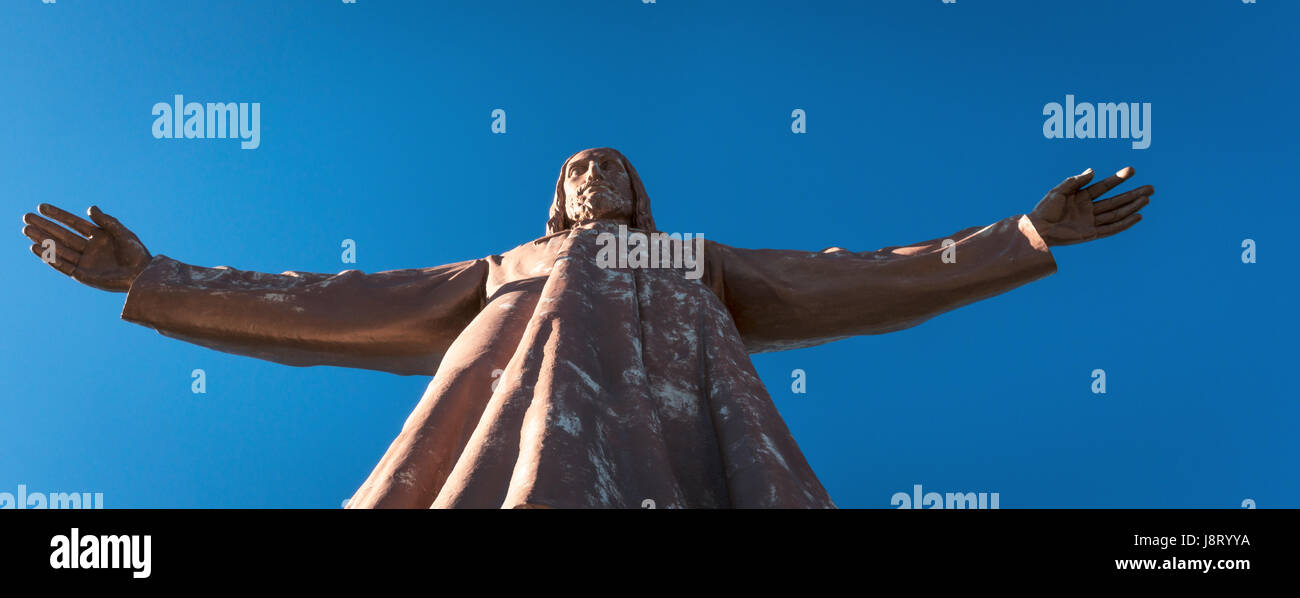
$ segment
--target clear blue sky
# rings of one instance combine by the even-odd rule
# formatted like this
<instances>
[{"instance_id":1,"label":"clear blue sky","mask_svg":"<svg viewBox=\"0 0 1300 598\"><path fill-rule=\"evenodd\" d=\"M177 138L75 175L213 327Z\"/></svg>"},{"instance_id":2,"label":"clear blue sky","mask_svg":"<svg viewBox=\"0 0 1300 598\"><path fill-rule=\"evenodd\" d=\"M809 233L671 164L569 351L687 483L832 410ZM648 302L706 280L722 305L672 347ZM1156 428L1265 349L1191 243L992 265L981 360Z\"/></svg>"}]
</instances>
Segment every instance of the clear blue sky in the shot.
<instances>
[{"instance_id":1,"label":"clear blue sky","mask_svg":"<svg viewBox=\"0 0 1300 598\"><path fill-rule=\"evenodd\" d=\"M191 346L118 319L124 296L85 288L40 264L19 232L21 215L45 201L81 213L93 202L134 229L151 250L189 263L266 271L375 271L443 264L498 253L541 235L560 162L579 148L608 145L623 150L643 175L661 229L695 233L734 246L817 250L834 245L859 251L929 239L1027 211L1059 180L1092 166L1102 175L1128 165L1157 190L1142 223L1116 238L1055 249L1058 274L896 334L851 339L811 349L755 356L755 364L815 472L841 507L889 507L892 493L911 490L999 492L1001 507L1180 507L1299 506L1295 348L1296 119L1299 4L1277 0L1047 2L1013 1L750 2L603 0L538 2L138 1L12 0L0 6L0 159L4 175L0 200L11 226L0 263L6 274L0 308L0 491L102 491L108 507L338 507L367 476L417 401L429 379L326 367L294 368ZM261 147L242 151L235 140L155 140L150 109L179 93L196 102L261 102ZM1152 146L1134 151L1127 140L1044 139L1042 107L1068 94L1081 101L1152 102ZM340 242L357 240L358 264L340 263ZM506 109L508 134L492 135L490 112ZM1090 372L1106 369L1108 394L1092 395ZM790 393L790 371L808 373L808 394ZM807 111L808 134L791 134L790 112ZM189 392L194 368L207 371L207 395ZM1258 243L1258 264L1240 262L1245 238Z\"/></svg>"}]
</instances>

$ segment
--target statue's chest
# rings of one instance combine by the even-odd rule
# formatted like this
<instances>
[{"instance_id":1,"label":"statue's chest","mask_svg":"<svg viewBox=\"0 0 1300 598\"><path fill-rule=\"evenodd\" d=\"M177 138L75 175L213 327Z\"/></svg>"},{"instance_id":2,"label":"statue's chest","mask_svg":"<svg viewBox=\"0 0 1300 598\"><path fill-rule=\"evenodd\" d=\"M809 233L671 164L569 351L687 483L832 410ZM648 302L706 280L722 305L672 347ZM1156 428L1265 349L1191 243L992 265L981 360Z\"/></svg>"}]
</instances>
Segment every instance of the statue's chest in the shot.
<instances>
[{"instance_id":1,"label":"statue's chest","mask_svg":"<svg viewBox=\"0 0 1300 598\"><path fill-rule=\"evenodd\" d=\"M693 293L702 288L701 281L705 270L703 237L690 234L650 233L602 222L537 240L494 258L487 291L490 296L506 285L538 287L541 282L576 293L639 293L647 299Z\"/></svg>"}]
</instances>

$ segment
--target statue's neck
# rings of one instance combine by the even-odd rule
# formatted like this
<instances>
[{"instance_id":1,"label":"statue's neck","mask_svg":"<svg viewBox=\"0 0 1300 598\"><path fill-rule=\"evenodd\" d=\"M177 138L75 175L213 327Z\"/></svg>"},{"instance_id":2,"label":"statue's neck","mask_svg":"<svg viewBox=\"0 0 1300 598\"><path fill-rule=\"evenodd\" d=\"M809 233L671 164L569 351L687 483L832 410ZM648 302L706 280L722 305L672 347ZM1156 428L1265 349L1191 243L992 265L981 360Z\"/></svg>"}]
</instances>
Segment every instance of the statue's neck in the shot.
<instances>
[{"instance_id":1,"label":"statue's neck","mask_svg":"<svg viewBox=\"0 0 1300 598\"><path fill-rule=\"evenodd\" d=\"M622 225L632 227L631 218L613 217L608 218L594 218L586 219L574 223L574 227L581 226L590 226L599 225L612 226L616 227Z\"/></svg>"}]
</instances>

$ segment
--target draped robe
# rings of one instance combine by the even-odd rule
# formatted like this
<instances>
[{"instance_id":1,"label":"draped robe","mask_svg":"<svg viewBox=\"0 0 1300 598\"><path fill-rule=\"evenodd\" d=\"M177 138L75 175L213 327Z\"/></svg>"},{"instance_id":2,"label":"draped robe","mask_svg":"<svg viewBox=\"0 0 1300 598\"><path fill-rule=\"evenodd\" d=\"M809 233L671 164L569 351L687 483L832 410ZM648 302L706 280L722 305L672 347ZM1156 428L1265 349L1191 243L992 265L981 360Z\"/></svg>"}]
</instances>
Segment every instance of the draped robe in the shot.
<instances>
[{"instance_id":1,"label":"draped robe","mask_svg":"<svg viewBox=\"0 0 1300 598\"><path fill-rule=\"evenodd\" d=\"M296 366L332 365L434 377L380 462L346 506L353 508L641 507L653 500L656 507L834 507L762 385L747 354L805 347L856 335L884 333L913 326L939 314L1055 273L1055 260L1027 217L1019 215L917 244L863 252L741 249L705 240L703 277L691 280L678 268L609 268L597 264L600 232L617 233L617 226L603 221L583 223L496 255L443 266L366 274L355 270L329 274L287 272L281 275L187 265L159 254L130 287L122 317L173 337L219 350ZM944 239L951 239L956 263L943 261Z\"/></svg>"}]
</instances>

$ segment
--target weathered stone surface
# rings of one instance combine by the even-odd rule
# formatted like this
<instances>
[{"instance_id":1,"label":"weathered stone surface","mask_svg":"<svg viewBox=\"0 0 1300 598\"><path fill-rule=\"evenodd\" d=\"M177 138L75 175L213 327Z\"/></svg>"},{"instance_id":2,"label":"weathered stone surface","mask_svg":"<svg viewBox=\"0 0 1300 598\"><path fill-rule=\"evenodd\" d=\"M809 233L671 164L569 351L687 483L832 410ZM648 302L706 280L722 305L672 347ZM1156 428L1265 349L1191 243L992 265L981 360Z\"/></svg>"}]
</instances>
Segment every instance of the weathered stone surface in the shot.
<instances>
[{"instance_id":1,"label":"weathered stone surface","mask_svg":"<svg viewBox=\"0 0 1300 598\"><path fill-rule=\"evenodd\" d=\"M894 331L1053 273L1056 263L1027 217L1017 216L910 246L857 253L835 248L821 252L739 249L706 240L703 277L693 280L674 268L603 268L596 264L600 233L616 233L620 223L654 231L648 198L637 173L617 151L598 149L621 160L633 196L629 218L573 221L566 216L566 170L562 168L546 236L497 255L446 266L365 274L261 273L191 266L157 255L132 283L122 317L203 346L293 365L340 365L409 374L435 374L425 394L376 468L348 504L349 508L500 507L641 507L648 498L658 507L833 507L753 369L748 353L810 346L850 336ZM954 240L958 262L944 263L942 240ZM580 207L599 216L599 201Z\"/></svg>"}]
</instances>

